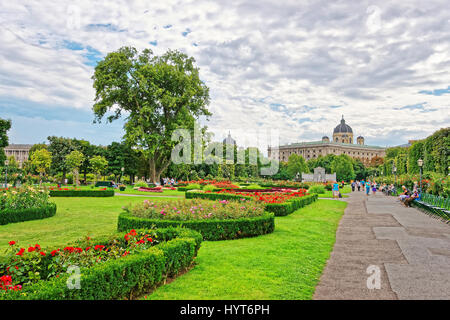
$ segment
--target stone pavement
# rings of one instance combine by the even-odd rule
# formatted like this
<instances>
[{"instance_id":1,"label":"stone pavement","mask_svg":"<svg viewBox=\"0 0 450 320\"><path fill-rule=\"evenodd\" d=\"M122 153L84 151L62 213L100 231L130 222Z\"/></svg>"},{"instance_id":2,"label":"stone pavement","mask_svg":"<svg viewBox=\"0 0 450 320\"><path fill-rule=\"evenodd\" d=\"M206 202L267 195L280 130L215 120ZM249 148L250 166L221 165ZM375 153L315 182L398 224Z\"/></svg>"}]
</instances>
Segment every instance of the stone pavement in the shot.
<instances>
[{"instance_id":1,"label":"stone pavement","mask_svg":"<svg viewBox=\"0 0 450 320\"><path fill-rule=\"evenodd\" d=\"M396 197L388 197L380 193L366 197L363 192L354 192L346 199L348 206L337 230L335 246L315 292L314 299L443 299L450 299L450 226L421 212L414 208L406 208L398 202ZM374 266L380 271L381 287L377 289L368 289L367 280L374 273L367 273L368 266Z\"/></svg>"}]
</instances>

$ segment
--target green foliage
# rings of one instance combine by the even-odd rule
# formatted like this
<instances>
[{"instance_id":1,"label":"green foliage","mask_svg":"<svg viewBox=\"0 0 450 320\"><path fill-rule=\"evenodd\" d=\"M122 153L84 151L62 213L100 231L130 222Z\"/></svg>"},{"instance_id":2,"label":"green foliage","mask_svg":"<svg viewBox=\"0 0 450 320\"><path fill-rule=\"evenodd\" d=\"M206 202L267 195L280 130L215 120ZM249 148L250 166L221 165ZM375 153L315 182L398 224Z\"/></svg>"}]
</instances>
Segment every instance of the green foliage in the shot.
<instances>
[{"instance_id":1,"label":"green foliage","mask_svg":"<svg viewBox=\"0 0 450 320\"><path fill-rule=\"evenodd\" d=\"M41 207L35 207L20 209L8 209L0 210L0 225L4 225L6 224L27 221L47 218L56 215L56 204L52 203L48 203Z\"/></svg>"},{"instance_id":2,"label":"green foliage","mask_svg":"<svg viewBox=\"0 0 450 320\"><path fill-rule=\"evenodd\" d=\"M142 180L138 180L140 181L136 181L136 184L135 182L134 187L148 187L148 183Z\"/></svg>"},{"instance_id":3,"label":"green foliage","mask_svg":"<svg viewBox=\"0 0 450 320\"><path fill-rule=\"evenodd\" d=\"M338 156L336 156L331 165L331 170L332 172L336 172L336 179L339 181L343 180L345 181L349 181L355 179L356 175L353 167L353 163L352 158L347 155L343 154Z\"/></svg>"},{"instance_id":4,"label":"green foliage","mask_svg":"<svg viewBox=\"0 0 450 320\"><path fill-rule=\"evenodd\" d=\"M8 146L9 142L8 141L7 131L9 131L11 127L11 120L5 120L0 118L0 166L4 166L4 163L6 159L6 156L4 151L4 147Z\"/></svg>"},{"instance_id":5,"label":"green foliage","mask_svg":"<svg viewBox=\"0 0 450 320\"><path fill-rule=\"evenodd\" d=\"M204 191L211 191L216 190L216 187L215 186L210 184L211 185L205 185L203 188ZM188 189L187 187L183 188L186 189L183 191L191 190L193 189Z\"/></svg>"},{"instance_id":6,"label":"green foliage","mask_svg":"<svg viewBox=\"0 0 450 320\"><path fill-rule=\"evenodd\" d=\"M99 176L101 172L105 170L108 164L108 162L105 157L101 156L94 156L89 160L90 166L92 170L96 176L97 177Z\"/></svg>"},{"instance_id":7,"label":"green foliage","mask_svg":"<svg viewBox=\"0 0 450 320\"><path fill-rule=\"evenodd\" d=\"M256 217L232 219L225 219L221 220L217 219L197 220L180 221L176 220L167 220L140 218L134 216L127 212L123 212L119 215L118 228L119 231L127 230L133 228L147 228L154 226L161 228L172 226L180 226L195 230L202 234L204 240L212 241L217 240L224 240L256 236L273 232L274 228L274 215L270 213L265 213L264 215Z\"/></svg>"},{"instance_id":8,"label":"green foliage","mask_svg":"<svg viewBox=\"0 0 450 320\"><path fill-rule=\"evenodd\" d=\"M33 153L31 157L31 161L32 165L36 168L40 175L43 175L50 168L52 160L52 154L46 149L42 148L42 149L37 150Z\"/></svg>"},{"instance_id":9,"label":"green foliage","mask_svg":"<svg viewBox=\"0 0 450 320\"><path fill-rule=\"evenodd\" d=\"M418 141L414 142L408 150L407 163L407 172L411 174L419 173L420 169L418 165L418 160L421 159L423 160L424 154L423 155L424 149L424 142L420 140L421 141Z\"/></svg>"},{"instance_id":10,"label":"green foliage","mask_svg":"<svg viewBox=\"0 0 450 320\"><path fill-rule=\"evenodd\" d=\"M201 188L200 184L189 184L184 188L187 192L187 190L200 190L202 187Z\"/></svg>"},{"instance_id":11,"label":"green foliage","mask_svg":"<svg viewBox=\"0 0 450 320\"><path fill-rule=\"evenodd\" d=\"M50 190L50 196L53 197L113 197L114 195L114 190Z\"/></svg>"},{"instance_id":12,"label":"green foliage","mask_svg":"<svg viewBox=\"0 0 450 320\"><path fill-rule=\"evenodd\" d=\"M161 56L155 56L150 49L144 49L140 55L134 47L123 47L118 50L110 53L101 61L97 64L93 78L96 95L93 110L97 121L101 121L109 110L114 109L114 114L106 118L111 122L120 118L123 112L127 112L127 119L125 125L125 139L130 145L139 147L146 155L149 161L150 177L154 183L158 181L161 173L166 169L170 162L170 157L173 147L178 143L171 139L172 133L179 128L193 129L197 117L211 115L206 107L209 103L209 90L199 76L199 70L195 65L195 60L178 51L169 51Z\"/></svg>"},{"instance_id":13,"label":"green foliage","mask_svg":"<svg viewBox=\"0 0 450 320\"><path fill-rule=\"evenodd\" d=\"M300 174L299 177L300 178L301 173L309 173L310 171L308 166L305 161L305 160L301 155L293 154L289 156L287 167L287 171L291 177L291 178L295 178L298 172Z\"/></svg>"},{"instance_id":14,"label":"green foliage","mask_svg":"<svg viewBox=\"0 0 450 320\"><path fill-rule=\"evenodd\" d=\"M314 185L312 186L308 189L309 194L310 193L322 194L325 193L325 186L321 185Z\"/></svg>"}]
</instances>

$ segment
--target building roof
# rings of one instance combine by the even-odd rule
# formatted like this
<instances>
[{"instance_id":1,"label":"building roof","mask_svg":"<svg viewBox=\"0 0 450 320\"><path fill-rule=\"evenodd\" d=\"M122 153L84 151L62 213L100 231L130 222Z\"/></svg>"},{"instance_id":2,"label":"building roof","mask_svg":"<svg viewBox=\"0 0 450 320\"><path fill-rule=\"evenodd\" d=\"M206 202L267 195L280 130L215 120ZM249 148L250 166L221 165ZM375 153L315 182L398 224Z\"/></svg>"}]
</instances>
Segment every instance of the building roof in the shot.
<instances>
[{"instance_id":1,"label":"building roof","mask_svg":"<svg viewBox=\"0 0 450 320\"><path fill-rule=\"evenodd\" d=\"M7 146L3 149L27 149L29 150L34 145L32 144L11 144Z\"/></svg>"},{"instance_id":2,"label":"building roof","mask_svg":"<svg viewBox=\"0 0 450 320\"><path fill-rule=\"evenodd\" d=\"M223 140L223 144L227 144L236 145L236 141L232 138L230 133L229 131L228 137Z\"/></svg>"},{"instance_id":3,"label":"building roof","mask_svg":"<svg viewBox=\"0 0 450 320\"><path fill-rule=\"evenodd\" d=\"M387 148L376 146L363 145L355 144L351 144L334 142L320 141L313 141L311 142L307 142L293 143L286 145L279 146L280 149L300 147L307 147L322 146L326 146L331 145L329 146L344 147L352 147L357 148L372 149L383 150Z\"/></svg>"},{"instance_id":4,"label":"building roof","mask_svg":"<svg viewBox=\"0 0 450 320\"><path fill-rule=\"evenodd\" d=\"M342 115L341 123L335 128L333 133L353 133L352 128L346 124L343 116Z\"/></svg>"}]
</instances>

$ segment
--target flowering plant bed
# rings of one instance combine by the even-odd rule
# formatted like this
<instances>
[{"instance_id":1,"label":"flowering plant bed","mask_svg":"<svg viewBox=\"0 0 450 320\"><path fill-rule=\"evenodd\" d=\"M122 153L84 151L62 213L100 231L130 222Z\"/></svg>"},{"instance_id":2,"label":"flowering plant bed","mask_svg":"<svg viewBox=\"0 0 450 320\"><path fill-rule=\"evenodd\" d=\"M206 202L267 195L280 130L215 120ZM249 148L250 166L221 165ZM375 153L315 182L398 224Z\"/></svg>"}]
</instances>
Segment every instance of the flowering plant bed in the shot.
<instances>
[{"instance_id":1,"label":"flowering plant bed","mask_svg":"<svg viewBox=\"0 0 450 320\"><path fill-rule=\"evenodd\" d=\"M105 188L101 188L97 190L88 190L76 188L57 188L53 187L52 189L51 187L49 193L51 197L110 197L114 196L114 190Z\"/></svg>"},{"instance_id":2,"label":"flowering plant bed","mask_svg":"<svg viewBox=\"0 0 450 320\"><path fill-rule=\"evenodd\" d=\"M16 188L2 189L0 193L0 225L4 225L10 223L46 218L55 215L56 211L56 204L49 202L48 194L45 190L41 190L28 186L24 186L20 188Z\"/></svg>"},{"instance_id":3,"label":"flowering plant bed","mask_svg":"<svg viewBox=\"0 0 450 320\"><path fill-rule=\"evenodd\" d=\"M232 200L239 201L252 199L265 204L265 210L273 213L277 216L284 216L289 214L304 206L309 204L317 200L318 196L317 194L308 195L303 191L280 193L282 192L270 193L262 193L258 192L252 193L236 192L225 190L221 192L210 192L192 191L186 192L186 199L191 199L198 198L214 200Z\"/></svg>"},{"instance_id":4,"label":"flowering plant bed","mask_svg":"<svg viewBox=\"0 0 450 320\"><path fill-rule=\"evenodd\" d=\"M147 187L140 187L139 186L138 191L149 192L156 192L160 193L163 192L162 188L160 187L155 187L151 188Z\"/></svg>"},{"instance_id":5,"label":"flowering plant bed","mask_svg":"<svg viewBox=\"0 0 450 320\"><path fill-rule=\"evenodd\" d=\"M193 229L201 233L205 240L218 240L231 239L254 236L273 232L274 228L274 215L264 211L264 205L251 200L242 199L242 202L229 201L225 200L219 201L209 201L197 199L190 201L184 200L174 201L162 201L152 202L147 200L130 208L124 208L125 211L119 215L118 226L119 231L131 228L145 228L154 225L158 227L181 226Z\"/></svg>"},{"instance_id":6,"label":"flowering plant bed","mask_svg":"<svg viewBox=\"0 0 450 320\"><path fill-rule=\"evenodd\" d=\"M131 298L153 288L161 283L168 277L174 276L191 266L202 241L202 236L193 230L178 228L165 228L167 229L132 230L126 233L119 233L94 240L89 238L64 248L46 250L36 244L26 249L17 247L15 242L11 240L9 254L0 264L0 273L3 285L0 291L0 299L41 299L45 300L66 299L110 299ZM78 290L67 284L74 279L69 273L74 267L79 268L79 285Z\"/></svg>"}]
</instances>

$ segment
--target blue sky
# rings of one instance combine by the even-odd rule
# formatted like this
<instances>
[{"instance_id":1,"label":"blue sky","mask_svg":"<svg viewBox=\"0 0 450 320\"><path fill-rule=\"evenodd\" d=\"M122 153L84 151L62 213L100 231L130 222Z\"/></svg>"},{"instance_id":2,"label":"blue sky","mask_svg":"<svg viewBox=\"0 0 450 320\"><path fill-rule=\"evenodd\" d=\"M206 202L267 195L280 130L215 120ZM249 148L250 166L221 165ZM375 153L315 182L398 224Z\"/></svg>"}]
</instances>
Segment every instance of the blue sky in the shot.
<instances>
[{"instance_id":1,"label":"blue sky","mask_svg":"<svg viewBox=\"0 0 450 320\"><path fill-rule=\"evenodd\" d=\"M121 139L123 120L110 124L93 124L92 106L95 93L91 79L96 63L108 53L125 45L139 49L150 48L158 55L169 49L178 49L195 58L202 78L210 88L212 118L206 123L219 141L230 131L237 141L266 149L264 144L251 134L269 129L278 130L281 143L316 140L331 134L343 114L356 135L364 135L368 144L386 146L403 144L409 139L423 138L450 123L450 12L445 1L433 1L424 6L418 1L396 3L385 1L343 1L331 4L324 0L300 5L295 0L281 1L264 0L259 2L239 0L223 3L200 0L193 2L173 0L147 3L140 1L98 1L94 7L89 1L72 1L44 1L5 2L0 3L0 30L2 41L0 72L0 117L12 119L13 125L9 138L11 143L36 143L44 141L50 135L84 138L94 143L105 145Z\"/></svg>"}]
</instances>

